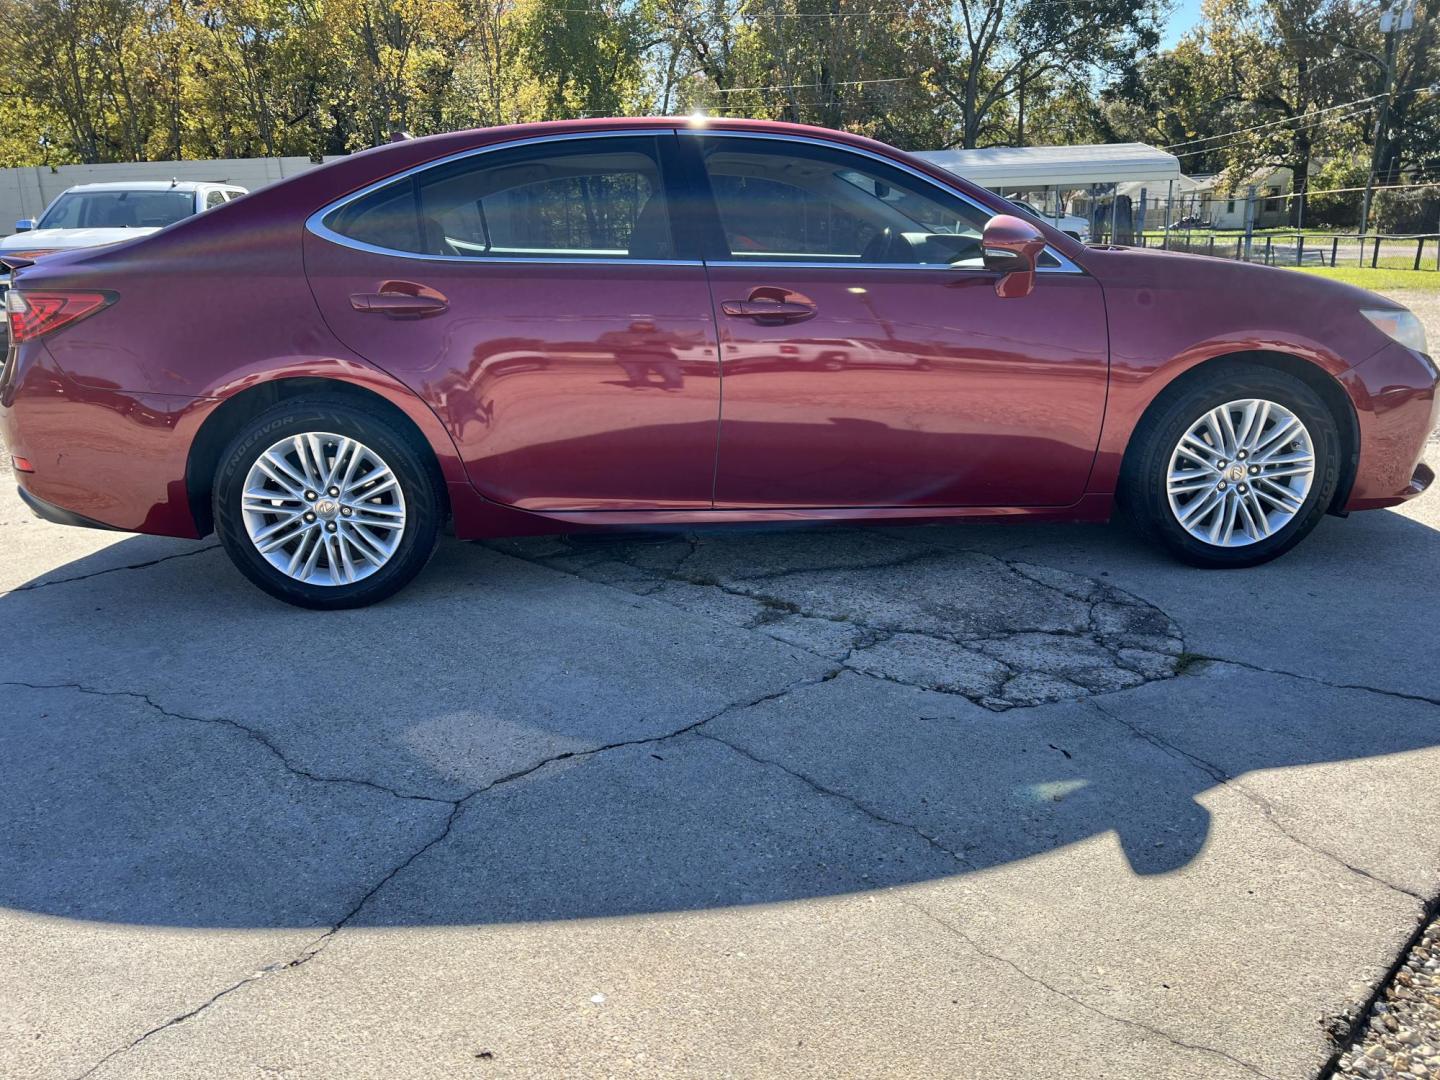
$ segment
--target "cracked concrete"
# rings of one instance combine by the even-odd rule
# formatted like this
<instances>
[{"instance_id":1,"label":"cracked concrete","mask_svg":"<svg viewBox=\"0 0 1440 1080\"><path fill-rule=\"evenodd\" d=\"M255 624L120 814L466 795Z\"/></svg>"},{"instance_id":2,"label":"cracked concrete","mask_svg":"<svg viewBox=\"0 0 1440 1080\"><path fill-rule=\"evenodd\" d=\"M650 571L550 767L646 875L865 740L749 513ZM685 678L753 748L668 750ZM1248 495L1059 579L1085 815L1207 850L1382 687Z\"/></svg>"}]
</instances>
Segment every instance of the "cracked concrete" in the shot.
<instances>
[{"instance_id":1,"label":"cracked concrete","mask_svg":"<svg viewBox=\"0 0 1440 1080\"><path fill-rule=\"evenodd\" d=\"M0 656L0 952L0 1073L30 1077L604 1075L1313 1077L1335 1054L1326 1026L1362 1007L1440 888L1440 698L1433 617L1440 520L1425 501L1402 514L1363 515L1322 533L1281 563L1245 574L1203 575L1160 561L1118 530L1053 527L781 530L447 545L411 591L370 611L321 615L281 608L242 583L209 544L63 530L23 519L0 492L0 614L22 644Z\"/></svg>"},{"instance_id":2,"label":"cracked concrete","mask_svg":"<svg viewBox=\"0 0 1440 1080\"><path fill-rule=\"evenodd\" d=\"M993 710L1085 697L1089 694L1127 689L1174 675L1186 648L1178 626L1157 606L1094 578L980 552L954 551L927 542L925 534L905 536L862 530L835 530L800 536L784 532L756 533L716 541L692 535L643 540L586 537L496 542L494 548L556 569L758 631L870 676L962 696Z\"/></svg>"}]
</instances>

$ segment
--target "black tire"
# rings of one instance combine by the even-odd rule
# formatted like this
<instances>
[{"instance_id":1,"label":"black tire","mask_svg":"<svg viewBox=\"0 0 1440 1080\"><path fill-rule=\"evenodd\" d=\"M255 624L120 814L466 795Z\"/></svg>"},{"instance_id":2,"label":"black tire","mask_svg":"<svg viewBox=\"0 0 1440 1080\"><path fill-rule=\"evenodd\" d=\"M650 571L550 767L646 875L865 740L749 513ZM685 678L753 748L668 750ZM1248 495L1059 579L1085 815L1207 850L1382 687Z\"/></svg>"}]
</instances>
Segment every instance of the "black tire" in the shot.
<instances>
[{"instance_id":1,"label":"black tire","mask_svg":"<svg viewBox=\"0 0 1440 1080\"><path fill-rule=\"evenodd\" d=\"M441 481L429 450L384 416L349 403L318 398L302 398L282 402L254 418L236 436L221 456L212 490L215 527L226 552L243 575L269 594L298 607L329 610L368 606L393 594L414 578L433 555L446 514ZM308 432L327 432L353 439L371 449L393 471L404 499L405 523L400 539L384 564L359 580L344 584L316 584L292 578L261 555L247 530L240 503L247 475L257 459L282 438Z\"/></svg>"},{"instance_id":2,"label":"black tire","mask_svg":"<svg viewBox=\"0 0 1440 1080\"><path fill-rule=\"evenodd\" d=\"M1226 363L1204 371L1158 401L1144 417L1133 436L1122 471L1118 497L1122 510L1141 534L1162 545L1181 561L1203 568L1241 568L1268 562L1289 550L1311 532L1330 507L1338 487L1342 457L1341 438L1335 418L1315 390L1299 378L1271 368L1246 363ZM1182 435L1207 412L1227 402L1251 398L1269 400L1285 407L1303 422L1310 435L1315 457L1315 470L1308 493L1290 520L1268 537L1237 547L1215 546L1188 533L1171 509L1166 487L1170 459Z\"/></svg>"}]
</instances>

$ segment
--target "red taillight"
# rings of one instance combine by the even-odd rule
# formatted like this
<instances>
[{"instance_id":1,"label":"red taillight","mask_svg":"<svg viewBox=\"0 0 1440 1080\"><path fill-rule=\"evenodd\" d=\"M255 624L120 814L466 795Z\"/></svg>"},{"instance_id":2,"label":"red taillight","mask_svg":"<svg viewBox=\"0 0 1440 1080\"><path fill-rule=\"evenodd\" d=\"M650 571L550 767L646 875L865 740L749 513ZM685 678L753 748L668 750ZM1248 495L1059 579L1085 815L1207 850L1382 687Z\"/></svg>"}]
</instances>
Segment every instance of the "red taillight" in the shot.
<instances>
[{"instance_id":1,"label":"red taillight","mask_svg":"<svg viewBox=\"0 0 1440 1080\"><path fill-rule=\"evenodd\" d=\"M12 456L12 466L14 470L18 472L33 473L35 470L33 465L27 458L18 456Z\"/></svg>"},{"instance_id":2,"label":"red taillight","mask_svg":"<svg viewBox=\"0 0 1440 1080\"><path fill-rule=\"evenodd\" d=\"M6 305L12 342L19 343L43 336L96 312L114 300L113 294L95 292L49 291L36 291L12 289L6 294Z\"/></svg>"},{"instance_id":3,"label":"red taillight","mask_svg":"<svg viewBox=\"0 0 1440 1080\"><path fill-rule=\"evenodd\" d=\"M15 251L5 252L9 256L20 259L35 259L39 257L53 253L61 249L34 249L32 250Z\"/></svg>"}]
</instances>

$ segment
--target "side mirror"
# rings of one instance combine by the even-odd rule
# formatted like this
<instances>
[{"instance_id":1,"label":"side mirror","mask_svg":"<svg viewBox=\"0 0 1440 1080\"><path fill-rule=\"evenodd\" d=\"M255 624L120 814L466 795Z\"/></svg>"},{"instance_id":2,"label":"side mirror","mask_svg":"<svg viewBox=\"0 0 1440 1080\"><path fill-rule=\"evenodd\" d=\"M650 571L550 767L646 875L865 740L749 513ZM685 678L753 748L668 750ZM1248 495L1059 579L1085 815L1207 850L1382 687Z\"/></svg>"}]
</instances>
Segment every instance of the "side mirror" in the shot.
<instances>
[{"instance_id":1,"label":"side mirror","mask_svg":"<svg viewBox=\"0 0 1440 1080\"><path fill-rule=\"evenodd\" d=\"M17 219L14 227L16 233L27 232L34 229L36 223L34 219Z\"/></svg>"},{"instance_id":2,"label":"side mirror","mask_svg":"<svg viewBox=\"0 0 1440 1080\"><path fill-rule=\"evenodd\" d=\"M1003 274L995 286L997 295L1003 298L1015 298L1027 296L1033 289L1036 263L1047 244L1043 235L1033 224L1012 215L997 215L988 221L983 232L982 241L985 268Z\"/></svg>"}]
</instances>

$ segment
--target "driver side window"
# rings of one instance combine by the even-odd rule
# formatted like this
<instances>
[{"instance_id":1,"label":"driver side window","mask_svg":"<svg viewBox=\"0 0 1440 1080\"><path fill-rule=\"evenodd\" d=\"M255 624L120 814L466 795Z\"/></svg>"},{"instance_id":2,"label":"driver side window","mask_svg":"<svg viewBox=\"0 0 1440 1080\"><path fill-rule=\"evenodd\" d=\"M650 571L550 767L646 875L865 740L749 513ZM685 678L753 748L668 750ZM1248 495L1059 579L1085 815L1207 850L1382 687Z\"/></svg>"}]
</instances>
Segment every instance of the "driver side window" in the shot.
<instances>
[{"instance_id":1,"label":"driver side window","mask_svg":"<svg viewBox=\"0 0 1440 1080\"><path fill-rule=\"evenodd\" d=\"M702 153L731 259L747 262L801 261L846 264L866 264L982 266L981 236L989 213L901 171L874 160L826 146L761 138L709 136L702 139Z\"/></svg>"}]
</instances>

